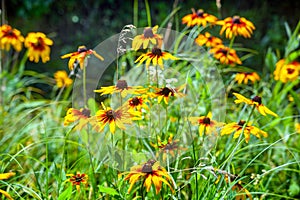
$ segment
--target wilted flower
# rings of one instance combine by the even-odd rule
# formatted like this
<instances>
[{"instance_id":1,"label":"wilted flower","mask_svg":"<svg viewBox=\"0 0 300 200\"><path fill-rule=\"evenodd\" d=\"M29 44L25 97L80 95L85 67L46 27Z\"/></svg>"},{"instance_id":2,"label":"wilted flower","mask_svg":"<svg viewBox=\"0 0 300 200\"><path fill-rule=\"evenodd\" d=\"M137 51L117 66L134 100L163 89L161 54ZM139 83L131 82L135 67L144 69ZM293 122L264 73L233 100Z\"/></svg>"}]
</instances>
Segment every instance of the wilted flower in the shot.
<instances>
[{"instance_id":1,"label":"wilted flower","mask_svg":"<svg viewBox=\"0 0 300 200\"><path fill-rule=\"evenodd\" d=\"M88 50L86 47L87 46L82 45L84 46L79 46L77 52L69 53L62 56L61 57L62 59L66 58L70 58L69 63L68 61L68 66L70 70L74 70L74 67L79 63L81 69L83 69L85 60L88 56L92 54L99 59L103 61L105 59L95 51L91 49Z\"/></svg>"},{"instance_id":2,"label":"wilted flower","mask_svg":"<svg viewBox=\"0 0 300 200\"><path fill-rule=\"evenodd\" d=\"M50 60L50 48L49 46L53 45L53 41L51 39L47 38L45 34L40 32L35 32L37 33L30 32L25 39L25 47L28 48L28 56L30 61L39 62L39 58L41 57L43 63L44 63Z\"/></svg>"}]
</instances>

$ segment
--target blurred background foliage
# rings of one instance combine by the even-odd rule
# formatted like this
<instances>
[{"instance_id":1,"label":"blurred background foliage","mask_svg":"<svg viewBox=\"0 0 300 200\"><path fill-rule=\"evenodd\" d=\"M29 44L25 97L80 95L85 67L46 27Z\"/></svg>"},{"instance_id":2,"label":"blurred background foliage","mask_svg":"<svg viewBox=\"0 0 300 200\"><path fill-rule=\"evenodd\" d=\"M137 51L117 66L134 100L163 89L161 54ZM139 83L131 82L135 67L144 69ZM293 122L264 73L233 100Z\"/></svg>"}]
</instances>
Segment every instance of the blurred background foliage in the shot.
<instances>
[{"instance_id":1,"label":"blurred background foliage","mask_svg":"<svg viewBox=\"0 0 300 200\"><path fill-rule=\"evenodd\" d=\"M76 51L78 46L83 44L90 48L94 48L102 41L111 36L120 32L123 27L128 24L133 24L134 3L138 3L138 24L134 24L139 27L144 27L148 25L144 0L134 0L130 1L116 0L88 0L84 1L72 0L58 1L60 0L2 0L2 5L5 18L5 22L18 29L22 32L25 37L28 32L34 32L38 31L46 33L54 42L51 54L51 61L41 66L41 63L27 63L27 68L42 72L49 72L50 74L59 69L67 69L67 60L60 59L60 56L66 53ZM254 23L256 27L253 37L250 39L237 38L237 42L241 42L245 46L258 51L257 55L248 60L249 66L259 71L263 68L263 63L268 47L277 50L278 55L283 52L287 39L284 23L287 22L293 31L300 17L300 2L292 0L283 1L281 0L252 0L248 1L240 0L221 1L222 7L219 13L215 1L203 1L181 0L170 1L168 0L149 0L151 13L152 25L160 25L163 21L172 11L174 2L181 8L174 17L172 29L182 30L181 18L185 15L191 13L191 8L197 9L202 8L208 13L213 14L222 19L235 15L239 15L245 17Z\"/></svg>"}]
</instances>

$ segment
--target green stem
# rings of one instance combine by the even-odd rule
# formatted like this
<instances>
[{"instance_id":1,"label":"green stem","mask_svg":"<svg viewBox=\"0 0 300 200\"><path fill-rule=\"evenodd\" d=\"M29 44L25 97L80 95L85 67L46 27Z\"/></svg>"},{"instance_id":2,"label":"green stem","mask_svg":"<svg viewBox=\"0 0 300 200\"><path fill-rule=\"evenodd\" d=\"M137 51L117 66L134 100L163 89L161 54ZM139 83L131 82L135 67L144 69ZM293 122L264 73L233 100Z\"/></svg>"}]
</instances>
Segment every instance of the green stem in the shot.
<instances>
[{"instance_id":1,"label":"green stem","mask_svg":"<svg viewBox=\"0 0 300 200\"><path fill-rule=\"evenodd\" d=\"M87 105L87 100L86 85L86 66L84 66L83 69L83 95L84 107L88 106Z\"/></svg>"},{"instance_id":2,"label":"green stem","mask_svg":"<svg viewBox=\"0 0 300 200\"><path fill-rule=\"evenodd\" d=\"M230 41L229 48L232 49L235 38L234 34Z\"/></svg>"},{"instance_id":3,"label":"green stem","mask_svg":"<svg viewBox=\"0 0 300 200\"><path fill-rule=\"evenodd\" d=\"M150 8L148 0L145 0L145 4L147 17L148 25L149 27L153 26L151 24L151 15Z\"/></svg>"},{"instance_id":4,"label":"green stem","mask_svg":"<svg viewBox=\"0 0 300 200\"><path fill-rule=\"evenodd\" d=\"M133 23L135 27L138 27L138 0L134 0L133 7Z\"/></svg>"}]
</instances>

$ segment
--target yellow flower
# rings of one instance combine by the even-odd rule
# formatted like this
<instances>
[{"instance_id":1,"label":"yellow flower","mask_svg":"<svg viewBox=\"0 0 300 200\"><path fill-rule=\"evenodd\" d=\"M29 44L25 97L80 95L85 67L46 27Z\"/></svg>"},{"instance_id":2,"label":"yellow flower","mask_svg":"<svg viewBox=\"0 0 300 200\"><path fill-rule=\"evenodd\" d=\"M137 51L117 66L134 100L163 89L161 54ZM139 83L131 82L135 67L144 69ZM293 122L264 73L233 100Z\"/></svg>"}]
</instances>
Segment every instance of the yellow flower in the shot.
<instances>
[{"instance_id":1,"label":"yellow flower","mask_svg":"<svg viewBox=\"0 0 300 200\"><path fill-rule=\"evenodd\" d=\"M140 66L145 60L146 62L146 68L148 69L149 66L151 62L152 62L154 66L159 65L161 69L164 69L163 62L163 60L169 60L167 59L174 60L178 60L178 58L174 56L169 53L161 51L161 49L154 47L151 52L146 53L139 56L135 62L135 63L139 62L137 66Z\"/></svg>"},{"instance_id":2,"label":"yellow flower","mask_svg":"<svg viewBox=\"0 0 300 200\"><path fill-rule=\"evenodd\" d=\"M205 131L205 134L209 134L214 131L215 131L215 129L218 124L219 123L213 120L212 119L212 113L210 112L206 115L208 116L194 117L189 117L188 120L194 125L199 125L199 135L202 136Z\"/></svg>"},{"instance_id":3,"label":"yellow flower","mask_svg":"<svg viewBox=\"0 0 300 200\"><path fill-rule=\"evenodd\" d=\"M280 59L276 64L276 68L274 72L274 78L275 80L279 80L284 83L288 82L289 81L293 81L297 79L300 73L300 63L296 61L294 61L290 63L286 63L286 60L284 59Z\"/></svg>"},{"instance_id":4,"label":"yellow flower","mask_svg":"<svg viewBox=\"0 0 300 200\"><path fill-rule=\"evenodd\" d=\"M205 11L201 9L199 9L196 13L194 9L192 9L192 14L189 14L185 16L182 18L182 22L183 24L187 24L188 27L194 26L196 25L201 26L201 25L205 27L208 23L213 24L219 19L213 15L211 15L203 12Z\"/></svg>"},{"instance_id":5,"label":"yellow flower","mask_svg":"<svg viewBox=\"0 0 300 200\"><path fill-rule=\"evenodd\" d=\"M239 123L234 122L227 124L222 128L221 132L221 136L230 134L233 132L235 132L233 138L238 138L242 132L244 134L246 143L248 143L250 139L250 133L258 138L261 138L260 135L264 136L262 137L267 137L268 135L266 132L259 129L256 127L250 125L252 124L246 124L244 130L243 129L244 124L247 123L243 120L240 120Z\"/></svg>"},{"instance_id":6,"label":"yellow flower","mask_svg":"<svg viewBox=\"0 0 300 200\"><path fill-rule=\"evenodd\" d=\"M68 126L70 124L74 122L78 122L78 123L75 127L75 129L80 130L85 126L90 123L95 130L99 130L98 124L97 123L95 117L90 116L90 110L85 108L82 108L79 110L73 108L69 108L65 117L64 118L64 126Z\"/></svg>"},{"instance_id":7,"label":"yellow flower","mask_svg":"<svg viewBox=\"0 0 300 200\"><path fill-rule=\"evenodd\" d=\"M197 38L195 40L196 43L201 46L206 45L206 47L212 47L217 46L222 44L222 40L219 38L213 36L212 37L210 33L206 32L205 32L204 36L203 34L199 34Z\"/></svg>"},{"instance_id":8,"label":"yellow flower","mask_svg":"<svg viewBox=\"0 0 300 200\"><path fill-rule=\"evenodd\" d=\"M72 185L76 187L77 191L80 191L80 188L81 184L85 185L87 188L88 184L88 175L87 175L83 173L78 172L74 175L75 174L68 174L65 176L69 177L71 177L67 180L72 183Z\"/></svg>"},{"instance_id":9,"label":"yellow flower","mask_svg":"<svg viewBox=\"0 0 300 200\"><path fill-rule=\"evenodd\" d=\"M210 49L210 53L213 53L213 56L220 61L220 63L229 65L242 64L242 63L238 56L237 55L235 50L230 48L223 45L219 45L217 46L211 48L213 49Z\"/></svg>"},{"instance_id":10,"label":"yellow flower","mask_svg":"<svg viewBox=\"0 0 300 200\"><path fill-rule=\"evenodd\" d=\"M144 95L140 96L136 96L131 98L127 101L130 108L131 109L136 110L140 112L141 112L142 109L147 110L149 110L149 108L147 104L146 105L147 101L149 103L148 95Z\"/></svg>"},{"instance_id":11,"label":"yellow flower","mask_svg":"<svg viewBox=\"0 0 300 200\"><path fill-rule=\"evenodd\" d=\"M99 59L103 61L105 59L95 51L90 49L89 50L85 47L87 46L79 46L77 52L69 53L62 56L61 57L62 59L69 58L70 58L69 63L68 61L68 66L70 70L73 70L74 68L78 63L79 61L80 69L83 69L84 65L85 58L92 54Z\"/></svg>"},{"instance_id":12,"label":"yellow flower","mask_svg":"<svg viewBox=\"0 0 300 200\"><path fill-rule=\"evenodd\" d=\"M114 134L115 132L116 126L123 130L125 130L125 124L131 124L132 122L132 117L131 113L128 112L129 108L125 105L115 110L114 110L109 107L105 107L103 103L102 104L103 110L101 110L97 111L96 116L98 123L100 123L100 130L98 131L102 131L107 124L109 124L110 132Z\"/></svg>"},{"instance_id":13,"label":"yellow flower","mask_svg":"<svg viewBox=\"0 0 300 200\"><path fill-rule=\"evenodd\" d=\"M149 95L152 97L157 97L158 99L158 103L160 103L163 99L166 105L167 104L168 104L169 97L183 97L184 95L185 94L178 92L184 89L185 85L183 85L177 88L166 87L160 88L153 88L157 91Z\"/></svg>"},{"instance_id":14,"label":"yellow flower","mask_svg":"<svg viewBox=\"0 0 300 200\"><path fill-rule=\"evenodd\" d=\"M243 84L248 84L249 79L253 83L257 81L261 79L260 78L259 75L255 72L243 72L241 73L237 73L235 77L235 81L237 81L239 85L240 84L243 82L245 83Z\"/></svg>"},{"instance_id":15,"label":"yellow flower","mask_svg":"<svg viewBox=\"0 0 300 200\"><path fill-rule=\"evenodd\" d=\"M14 49L19 52L22 48L22 44L24 41L24 37L22 36L20 31L16 29L14 29L10 26L5 24L0 27L0 48L5 50L8 51L10 50L10 46L13 46Z\"/></svg>"},{"instance_id":16,"label":"yellow flower","mask_svg":"<svg viewBox=\"0 0 300 200\"><path fill-rule=\"evenodd\" d=\"M101 87L100 89L96 90L94 90L94 92L101 93L101 95L112 94L116 93L120 93L122 97L123 98L127 96L129 94L143 94L147 92L147 89L142 87L143 86L131 86L131 87L127 84L126 80L118 80L116 85L114 86Z\"/></svg>"},{"instance_id":17,"label":"yellow flower","mask_svg":"<svg viewBox=\"0 0 300 200\"><path fill-rule=\"evenodd\" d=\"M30 32L25 39L25 47L28 48L28 56L30 61L39 62L39 58L41 57L43 63L44 63L50 60L50 48L49 46L53 45L53 41L51 39L47 38L45 34L40 32L35 32L37 33Z\"/></svg>"},{"instance_id":18,"label":"yellow flower","mask_svg":"<svg viewBox=\"0 0 300 200\"><path fill-rule=\"evenodd\" d=\"M10 173L6 173L0 174L0 180L3 180L8 179L16 174L13 172L8 172ZM2 194L7 198L10 200L14 200L13 199L8 192L5 191L0 189L0 194Z\"/></svg>"},{"instance_id":19,"label":"yellow flower","mask_svg":"<svg viewBox=\"0 0 300 200\"><path fill-rule=\"evenodd\" d=\"M221 25L222 25L222 27L220 31L220 35L222 35L224 32L225 30L225 36L230 39L234 36L240 35L246 38L250 38L252 33L254 29L255 31L255 27L252 22L249 21L243 17L235 16L233 17L228 17L225 19L217 22L216 24Z\"/></svg>"},{"instance_id":20,"label":"yellow flower","mask_svg":"<svg viewBox=\"0 0 300 200\"><path fill-rule=\"evenodd\" d=\"M172 185L172 181L171 177L168 173L157 161L153 160L148 160L146 163L132 167L129 172L122 173L128 175L123 179L126 180L124 181L129 180L130 186L128 190L128 194L131 191L134 185L138 180L143 181L145 187L147 192L149 192L152 184L152 182L156 189L156 193L157 195L160 191L162 186L162 183L164 183L170 188L173 193L174 191Z\"/></svg>"},{"instance_id":21,"label":"yellow flower","mask_svg":"<svg viewBox=\"0 0 300 200\"><path fill-rule=\"evenodd\" d=\"M69 78L69 77L66 71L62 70L57 71L54 75L54 79L55 77L56 84L58 88L66 87L70 86L73 82L73 80Z\"/></svg>"},{"instance_id":22,"label":"yellow flower","mask_svg":"<svg viewBox=\"0 0 300 200\"><path fill-rule=\"evenodd\" d=\"M296 123L295 126L295 128L296 132L300 133L300 123Z\"/></svg>"},{"instance_id":23,"label":"yellow flower","mask_svg":"<svg viewBox=\"0 0 300 200\"><path fill-rule=\"evenodd\" d=\"M140 35L135 36L132 42L132 46L133 50L137 50L141 47L144 49L148 48L149 44L151 44L160 48L162 44L162 39L163 39L161 35L157 34L158 27L157 25L153 27L154 28L148 27L144 29L144 33Z\"/></svg>"},{"instance_id":24,"label":"yellow flower","mask_svg":"<svg viewBox=\"0 0 300 200\"><path fill-rule=\"evenodd\" d=\"M242 103L246 103L246 104L255 106L258 111L263 115L266 116L266 114L268 114L272 115L276 117L278 117L278 115L272 111L262 104L262 100L261 97L257 96L253 97L255 98L249 99L247 98L242 95L237 93L233 93L237 98L234 102L237 104Z\"/></svg>"}]
</instances>

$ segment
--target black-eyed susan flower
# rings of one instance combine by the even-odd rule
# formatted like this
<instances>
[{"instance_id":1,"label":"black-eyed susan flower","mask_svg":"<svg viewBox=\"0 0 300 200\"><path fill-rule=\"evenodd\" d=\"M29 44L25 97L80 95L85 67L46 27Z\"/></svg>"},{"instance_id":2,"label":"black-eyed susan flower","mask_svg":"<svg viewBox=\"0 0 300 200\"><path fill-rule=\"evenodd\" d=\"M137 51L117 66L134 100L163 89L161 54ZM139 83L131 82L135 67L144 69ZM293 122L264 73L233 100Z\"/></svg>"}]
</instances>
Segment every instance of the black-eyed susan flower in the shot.
<instances>
[{"instance_id":1,"label":"black-eyed susan flower","mask_svg":"<svg viewBox=\"0 0 300 200\"><path fill-rule=\"evenodd\" d=\"M206 32L204 33L206 34L199 34L197 38L196 37L195 41L198 45L203 46L205 45L207 47L214 47L222 44L222 40L220 38L212 36L210 33Z\"/></svg>"},{"instance_id":2,"label":"black-eyed susan flower","mask_svg":"<svg viewBox=\"0 0 300 200\"><path fill-rule=\"evenodd\" d=\"M128 106L124 105L115 110L109 107L107 107L102 103L103 110L100 110L96 112L96 119L99 124L100 128L99 131L102 131L107 124L109 125L110 132L114 134L116 129L116 126L121 129L124 130L126 129L125 124L131 124L132 122L132 116L129 112L129 110Z\"/></svg>"},{"instance_id":3,"label":"black-eyed susan flower","mask_svg":"<svg viewBox=\"0 0 300 200\"><path fill-rule=\"evenodd\" d=\"M163 99L166 105L167 103L168 105L169 98L172 97L183 97L184 95L183 93L179 92L185 88L185 85L183 85L176 88L167 87L157 88L153 88L157 91L148 95L155 98L156 96L158 99L158 103L160 103Z\"/></svg>"},{"instance_id":4,"label":"black-eyed susan flower","mask_svg":"<svg viewBox=\"0 0 300 200\"><path fill-rule=\"evenodd\" d=\"M141 181L146 189L147 192L149 192L152 184L154 185L156 190L157 195L160 191L162 187L162 183L164 183L170 188L173 193L174 191L172 185L172 179L170 175L168 173L157 161L153 160L148 160L146 163L132 167L129 172L122 173L128 175L123 179L126 180L124 181L129 180L130 186L128 190L129 194L133 187L136 182Z\"/></svg>"},{"instance_id":5,"label":"black-eyed susan flower","mask_svg":"<svg viewBox=\"0 0 300 200\"><path fill-rule=\"evenodd\" d=\"M149 108L147 104L148 103L149 103L148 95L143 95L139 96L136 96L129 99L128 100L128 105L130 109L136 110L141 112L142 109L147 110L149 110Z\"/></svg>"},{"instance_id":6,"label":"black-eyed susan flower","mask_svg":"<svg viewBox=\"0 0 300 200\"><path fill-rule=\"evenodd\" d=\"M248 84L248 81L251 81L252 83L256 83L255 82L260 80L260 76L255 72L243 72L241 73L237 73L235 77L235 82L236 80L238 84L245 83L243 84Z\"/></svg>"},{"instance_id":7,"label":"black-eyed susan flower","mask_svg":"<svg viewBox=\"0 0 300 200\"><path fill-rule=\"evenodd\" d=\"M266 116L266 114L268 114L272 115L276 117L278 117L278 115L272 111L262 104L262 98L258 96L256 96L251 99L249 99L240 94L236 93L232 93L238 98L234 101L236 104L243 103L245 103L252 106L252 105L256 107L256 108L262 115Z\"/></svg>"},{"instance_id":8,"label":"black-eyed susan flower","mask_svg":"<svg viewBox=\"0 0 300 200\"><path fill-rule=\"evenodd\" d=\"M146 68L148 69L149 66L151 62L155 66L159 65L161 69L164 69L163 60L178 60L178 58L167 52L163 52L161 49L154 47L151 52L150 52L143 54L136 59L135 62L135 63L139 62L137 66L140 66L145 60L146 62Z\"/></svg>"},{"instance_id":9,"label":"black-eyed susan flower","mask_svg":"<svg viewBox=\"0 0 300 200\"><path fill-rule=\"evenodd\" d=\"M151 144L154 148L158 148L159 150L156 156L159 157L162 153L162 157L164 161L166 160L168 155L170 155L173 157L175 157L177 153L178 154L180 150L184 150L185 148L179 146L179 139L175 139L174 141L174 135L172 134L170 134L167 140L162 141L160 137L157 138L157 142L155 143L151 143Z\"/></svg>"},{"instance_id":10,"label":"black-eyed susan flower","mask_svg":"<svg viewBox=\"0 0 300 200\"><path fill-rule=\"evenodd\" d=\"M183 24L187 24L188 27L197 26L201 26L201 25L205 27L207 24L211 24L213 25L218 20L215 16L204 12L204 10L200 9L196 12L193 8L192 10L192 14L189 14L185 16L182 18L182 22Z\"/></svg>"},{"instance_id":11,"label":"black-eyed susan flower","mask_svg":"<svg viewBox=\"0 0 300 200\"><path fill-rule=\"evenodd\" d=\"M238 56L237 55L235 50L230 48L223 45L219 45L214 47L213 46L210 50L210 53L213 53L214 58L218 59L220 62L220 63L229 65L242 64L242 63Z\"/></svg>"},{"instance_id":12,"label":"black-eyed susan flower","mask_svg":"<svg viewBox=\"0 0 300 200\"><path fill-rule=\"evenodd\" d=\"M125 80L118 80L116 85L114 86L101 87L100 89L96 90L94 90L94 92L99 93L101 93L101 95L112 94L116 93L120 93L123 98L127 96L129 94L143 94L147 92L147 88L143 88L142 86L128 86L127 81Z\"/></svg>"},{"instance_id":13,"label":"black-eyed susan flower","mask_svg":"<svg viewBox=\"0 0 300 200\"><path fill-rule=\"evenodd\" d=\"M80 69L82 69L84 68L85 60L88 56L92 54L93 55L99 59L103 61L105 59L95 51L91 49L87 49L86 46L82 45L83 46L79 46L77 52L69 53L62 56L61 57L62 59L69 58L70 58L69 63L68 61L68 66L70 70L74 70L74 68L79 62Z\"/></svg>"},{"instance_id":14,"label":"black-eyed susan flower","mask_svg":"<svg viewBox=\"0 0 300 200\"><path fill-rule=\"evenodd\" d=\"M56 82L57 87L59 88L66 87L70 86L73 82L74 81L70 78L69 77L66 71L62 70L60 70L56 72L55 71L54 78Z\"/></svg>"},{"instance_id":15,"label":"black-eyed susan flower","mask_svg":"<svg viewBox=\"0 0 300 200\"><path fill-rule=\"evenodd\" d=\"M238 138L243 132L245 139L246 143L248 143L250 139L250 133L258 138L261 138L261 134L263 137L267 137L269 135L264 131L263 131L258 128L251 125L251 123L249 123L245 125L246 122L244 120L240 120L238 123L234 122L227 124L222 128L221 132L221 136L226 135L228 135L234 132L235 132L233 138ZM245 126L244 130L243 131L243 126Z\"/></svg>"},{"instance_id":16,"label":"black-eyed susan flower","mask_svg":"<svg viewBox=\"0 0 300 200\"><path fill-rule=\"evenodd\" d=\"M274 78L275 80L279 80L284 83L288 82L289 81L293 81L297 79L300 73L300 63L296 61L295 61L288 63L287 64L285 59L280 59L276 64L276 68L274 72Z\"/></svg>"},{"instance_id":17,"label":"black-eyed susan flower","mask_svg":"<svg viewBox=\"0 0 300 200\"><path fill-rule=\"evenodd\" d=\"M28 48L28 56L30 61L39 62L39 58L41 58L42 62L44 63L50 60L50 46L54 45L53 44L53 41L47 37L44 33L39 32L33 33L35 32L30 32L25 39L25 47Z\"/></svg>"},{"instance_id":18,"label":"black-eyed susan flower","mask_svg":"<svg viewBox=\"0 0 300 200\"><path fill-rule=\"evenodd\" d=\"M75 129L80 130L85 126L88 124L92 124L91 125L95 130L99 130L99 128L97 124L96 119L90 115L90 110L85 108L81 108L80 110L73 108L69 108L64 119L64 126L67 126L73 122L78 123L75 127Z\"/></svg>"},{"instance_id":19,"label":"black-eyed susan flower","mask_svg":"<svg viewBox=\"0 0 300 200\"><path fill-rule=\"evenodd\" d=\"M65 176L69 177L71 177L67 180L72 183L72 185L76 187L77 191L80 191L80 186L83 185L87 187L88 185L88 175L83 173L78 172L75 174L68 174Z\"/></svg>"},{"instance_id":20,"label":"black-eyed susan flower","mask_svg":"<svg viewBox=\"0 0 300 200\"><path fill-rule=\"evenodd\" d=\"M219 123L214 120L212 120L212 114L210 111L207 115L207 116L194 117L190 117L188 118L190 122L194 125L199 125L199 135L202 136L205 131L205 134L211 134L216 128Z\"/></svg>"},{"instance_id":21,"label":"black-eyed susan flower","mask_svg":"<svg viewBox=\"0 0 300 200\"><path fill-rule=\"evenodd\" d=\"M162 46L162 42L163 38L161 35L157 34L158 26L159 25L157 25L152 28L150 27L145 28L143 34L135 36L132 42L132 47L135 51L141 48L141 47L144 49L148 48L151 45L156 46L160 48Z\"/></svg>"},{"instance_id":22,"label":"black-eyed susan flower","mask_svg":"<svg viewBox=\"0 0 300 200\"><path fill-rule=\"evenodd\" d=\"M9 51L11 46L17 51L21 51L23 42L24 42L24 37L22 36L20 31L11 27L11 26L5 24L0 27L0 48L5 50L8 51Z\"/></svg>"},{"instance_id":23,"label":"black-eyed susan flower","mask_svg":"<svg viewBox=\"0 0 300 200\"><path fill-rule=\"evenodd\" d=\"M0 174L0 180L4 180L8 179L16 174L13 172L7 172L9 173L4 173ZM9 193L5 191L0 189L0 194L3 194L7 199L12 200L13 200L13 199Z\"/></svg>"},{"instance_id":24,"label":"black-eyed susan flower","mask_svg":"<svg viewBox=\"0 0 300 200\"><path fill-rule=\"evenodd\" d=\"M222 35L225 31L225 36L230 39L234 36L240 35L246 38L250 38L253 32L254 29L255 31L255 27L252 22L249 21L243 17L235 16L233 17L227 17L226 19L218 21L216 24L221 25L222 27L220 31L220 35Z\"/></svg>"}]
</instances>

